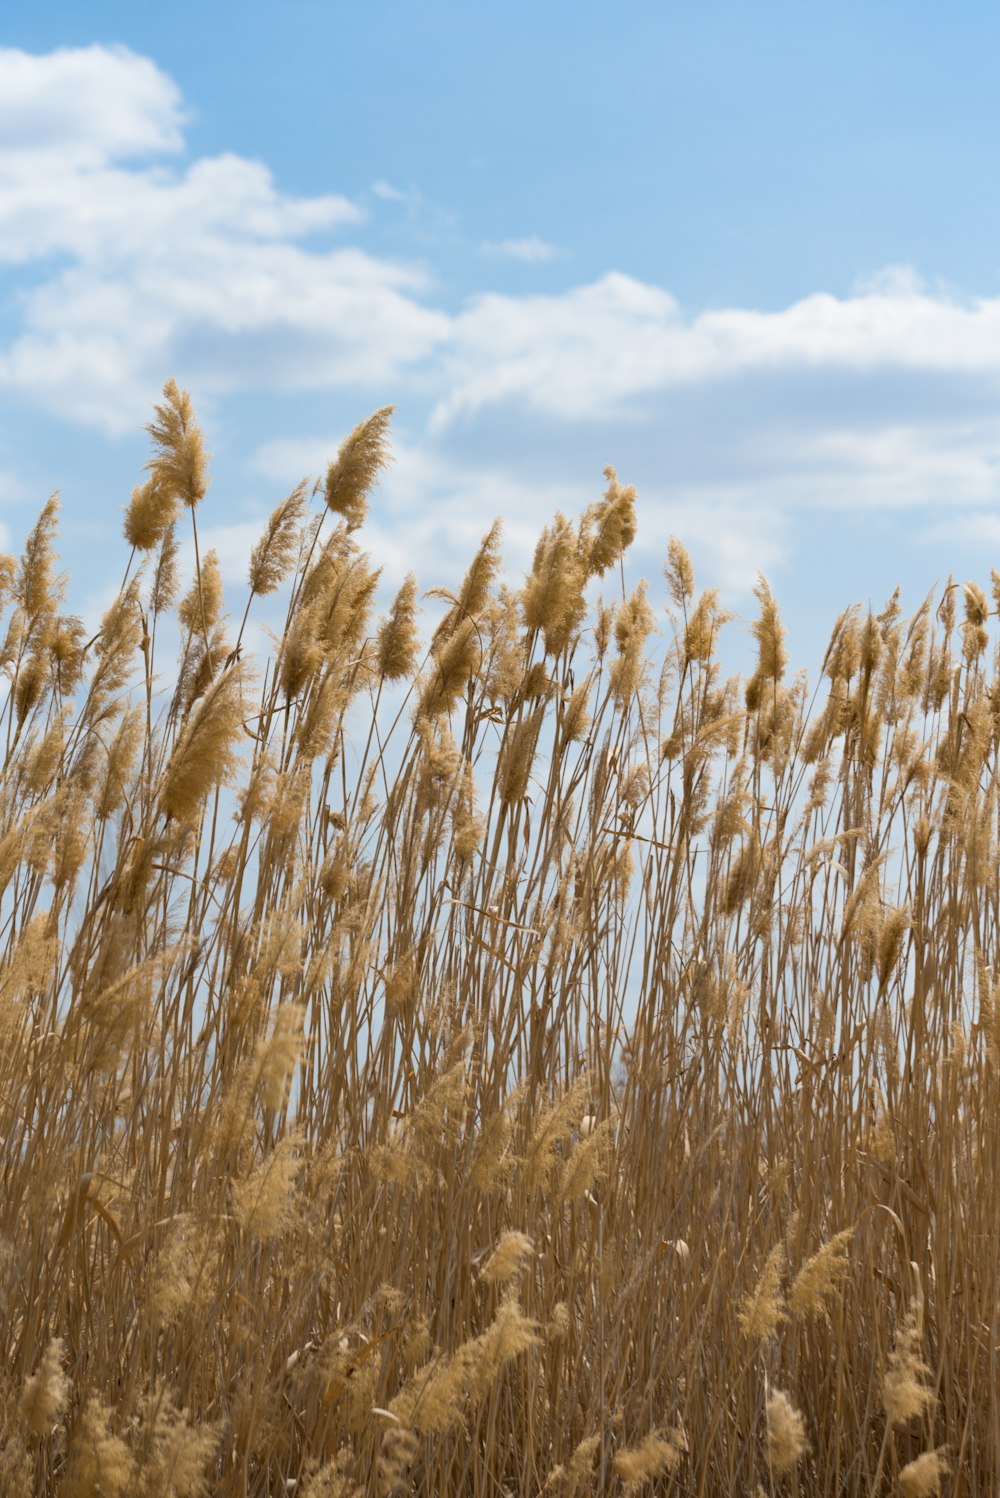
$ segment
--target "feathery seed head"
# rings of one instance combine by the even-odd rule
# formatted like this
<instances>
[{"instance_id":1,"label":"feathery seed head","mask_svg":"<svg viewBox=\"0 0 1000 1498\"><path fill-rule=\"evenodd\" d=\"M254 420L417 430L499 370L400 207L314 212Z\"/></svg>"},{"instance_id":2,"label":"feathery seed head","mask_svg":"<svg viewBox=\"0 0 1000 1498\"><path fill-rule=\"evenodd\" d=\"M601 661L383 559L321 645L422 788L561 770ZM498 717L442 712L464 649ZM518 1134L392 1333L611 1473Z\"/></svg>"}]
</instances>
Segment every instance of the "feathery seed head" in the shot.
<instances>
[{"instance_id":1,"label":"feathery seed head","mask_svg":"<svg viewBox=\"0 0 1000 1498\"><path fill-rule=\"evenodd\" d=\"M774 1335L782 1323L787 1320L782 1282L785 1265L785 1245L780 1242L770 1252L759 1280L754 1290L743 1297L737 1316L738 1324L744 1336L753 1341L763 1341Z\"/></svg>"},{"instance_id":2,"label":"feathery seed head","mask_svg":"<svg viewBox=\"0 0 1000 1498\"><path fill-rule=\"evenodd\" d=\"M732 617L718 609L718 590L708 588L700 596L686 624L683 640L683 652L685 663L711 661L721 626Z\"/></svg>"},{"instance_id":3,"label":"feathery seed head","mask_svg":"<svg viewBox=\"0 0 1000 1498\"><path fill-rule=\"evenodd\" d=\"M789 1474L809 1450L803 1417L783 1391L774 1390L767 1399L766 1408L768 1462L773 1473L779 1477Z\"/></svg>"},{"instance_id":4,"label":"feathery seed head","mask_svg":"<svg viewBox=\"0 0 1000 1498\"><path fill-rule=\"evenodd\" d=\"M182 600L178 609L178 616L183 627L193 634L210 633L222 618L223 586L218 553L214 549L207 552L201 562L200 579L195 578L189 591Z\"/></svg>"},{"instance_id":5,"label":"feathery seed head","mask_svg":"<svg viewBox=\"0 0 1000 1498\"><path fill-rule=\"evenodd\" d=\"M13 591L17 572L17 559L12 555L5 553L0 553L0 608L4 608Z\"/></svg>"},{"instance_id":6,"label":"feathery seed head","mask_svg":"<svg viewBox=\"0 0 1000 1498\"><path fill-rule=\"evenodd\" d=\"M303 1049L304 1041L303 1029L305 1016L304 1006L297 1003L285 1003L277 1009L271 1035L258 1043L256 1060L259 1093L266 1108L278 1110L285 1101L293 1073Z\"/></svg>"},{"instance_id":7,"label":"feathery seed head","mask_svg":"<svg viewBox=\"0 0 1000 1498\"><path fill-rule=\"evenodd\" d=\"M641 581L636 588L617 610L614 625L618 656L612 665L610 680L611 689L619 709L624 711L643 681L644 671L643 653L647 640L655 628L655 620L647 599L645 581Z\"/></svg>"},{"instance_id":8,"label":"feathery seed head","mask_svg":"<svg viewBox=\"0 0 1000 1498\"><path fill-rule=\"evenodd\" d=\"M989 614L989 605L984 593L974 582L967 582L964 586L965 608L965 618L962 626L963 644L963 656L967 663L972 663L984 652L989 643L989 636L986 624Z\"/></svg>"},{"instance_id":9,"label":"feathery seed head","mask_svg":"<svg viewBox=\"0 0 1000 1498\"><path fill-rule=\"evenodd\" d=\"M827 1241L803 1266L793 1282L788 1295L789 1308L793 1314L804 1316L822 1315L839 1296L850 1268L848 1251L855 1229L848 1228Z\"/></svg>"},{"instance_id":10,"label":"feathery seed head","mask_svg":"<svg viewBox=\"0 0 1000 1498\"><path fill-rule=\"evenodd\" d=\"M67 1467L62 1491L66 1498L92 1498L99 1494L103 1498L119 1498L127 1492L135 1470L127 1443L110 1429L112 1412L93 1395L85 1405L75 1426L67 1455Z\"/></svg>"},{"instance_id":11,"label":"feathery seed head","mask_svg":"<svg viewBox=\"0 0 1000 1498\"><path fill-rule=\"evenodd\" d=\"M367 515L367 497L383 471L391 461L388 438L393 406L388 406L378 410L358 424L341 445L337 457L328 467L325 483L325 502L331 511L344 517L349 530L360 528Z\"/></svg>"},{"instance_id":12,"label":"feathery seed head","mask_svg":"<svg viewBox=\"0 0 1000 1498\"><path fill-rule=\"evenodd\" d=\"M233 1201L237 1217L244 1230L255 1240L265 1241L279 1238L294 1225L295 1217L292 1204L292 1197L302 1166L297 1138L285 1135L272 1151L259 1162L247 1178L234 1182Z\"/></svg>"},{"instance_id":13,"label":"feathery seed head","mask_svg":"<svg viewBox=\"0 0 1000 1498\"><path fill-rule=\"evenodd\" d=\"M468 862L482 842L485 832L485 821L477 811L473 768L469 761L464 761L461 779L452 817L454 836L454 850L457 858L462 862Z\"/></svg>"},{"instance_id":14,"label":"feathery seed head","mask_svg":"<svg viewBox=\"0 0 1000 1498\"><path fill-rule=\"evenodd\" d=\"M242 663L236 662L213 682L190 717L165 768L160 793L160 803L164 812L182 822L195 818L212 790L231 781L240 763L237 748L244 713L242 692L246 676Z\"/></svg>"},{"instance_id":15,"label":"feathery seed head","mask_svg":"<svg viewBox=\"0 0 1000 1498\"><path fill-rule=\"evenodd\" d=\"M468 568L457 596L442 588L431 588L425 596L446 598L452 605L437 627L432 638L432 648L438 647L442 641L452 634L458 625L468 619L479 620L489 604L490 592L499 570L501 560L500 541L502 528L500 520L495 520L489 530L483 537L479 548Z\"/></svg>"},{"instance_id":16,"label":"feathery seed head","mask_svg":"<svg viewBox=\"0 0 1000 1498\"><path fill-rule=\"evenodd\" d=\"M207 1469L219 1443L220 1429L213 1424L193 1425L187 1410L180 1408L172 1391L161 1384L153 1387L141 1402L142 1420L138 1437L134 1476L129 1498L203 1498L207 1491Z\"/></svg>"},{"instance_id":17,"label":"feathery seed head","mask_svg":"<svg viewBox=\"0 0 1000 1498\"><path fill-rule=\"evenodd\" d=\"M944 1448L922 1453L903 1467L899 1474L898 1485L901 1498L939 1498L942 1479L951 1471Z\"/></svg>"},{"instance_id":18,"label":"feathery seed head","mask_svg":"<svg viewBox=\"0 0 1000 1498\"><path fill-rule=\"evenodd\" d=\"M579 1130L580 1139L569 1155L562 1172L558 1187L558 1199L563 1202L573 1202L588 1196L595 1184L607 1171L613 1147L615 1126L611 1120L607 1119L593 1126L584 1134L582 1119Z\"/></svg>"},{"instance_id":19,"label":"feathery seed head","mask_svg":"<svg viewBox=\"0 0 1000 1498\"><path fill-rule=\"evenodd\" d=\"M922 1328L921 1310L919 1305L907 1314L897 1333L896 1342L883 1379L883 1403L890 1425L902 1425L931 1409L936 1401L933 1390L927 1382L930 1372L921 1354Z\"/></svg>"},{"instance_id":20,"label":"feathery seed head","mask_svg":"<svg viewBox=\"0 0 1000 1498\"><path fill-rule=\"evenodd\" d=\"M85 664L84 649L86 632L82 620L74 616L60 616L54 620L48 640L48 653L55 670L56 680L59 691L64 694L72 693L79 684L83 676Z\"/></svg>"},{"instance_id":21,"label":"feathery seed head","mask_svg":"<svg viewBox=\"0 0 1000 1498\"><path fill-rule=\"evenodd\" d=\"M565 650L584 617L586 606L583 590L586 580L586 570L577 533L565 516L558 512L551 525L544 530L537 544L532 569L521 595L525 625L530 631L541 631L546 655L557 656Z\"/></svg>"},{"instance_id":22,"label":"feathery seed head","mask_svg":"<svg viewBox=\"0 0 1000 1498\"><path fill-rule=\"evenodd\" d=\"M54 612L61 588L54 578L53 570L56 559L53 544L57 531L60 502L57 494L53 494L46 502L26 541L14 585L14 595L29 626L43 616Z\"/></svg>"},{"instance_id":23,"label":"feathery seed head","mask_svg":"<svg viewBox=\"0 0 1000 1498\"><path fill-rule=\"evenodd\" d=\"M547 1328L547 1335L550 1341L557 1341L567 1336L571 1327L571 1319L568 1307L565 1302L560 1301L553 1305L549 1322Z\"/></svg>"},{"instance_id":24,"label":"feathery seed head","mask_svg":"<svg viewBox=\"0 0 1000 1498\"><path fill-rule=\"evenodd\" d=\"M587 710L590 693L590 681L586 680L575 687L565 706L562 731L564 745L583 739L590 724L590 716Z\"/></svg>"},{"instance_id":25,"label":"feathery seed head","mask_svg":"<svg viewBox=\"0 0 1000 1498\"><path fill-rule=\"evenodd\" d=\"M164 402L155 406L156 419L145 428L153 440L154 454L147 465L153 487L165 508L173 501L179 501L188 508L194 509L204 497L208 487L207 460L202 434L196 422L190 395L171 378L164 387Z\"/></svg>"},{"instance_id":26,"label":"feathery seed head","mask_svg":"<svg viewBox=\"0 0 1000 1498\"><path fill-rule=\"evenodd\" d=\"M414 574L410 573L405 579L378 634L377 651L377 668L380 679L392 682L410 677L415 669L418 653L418 638L415 625L417 584Z\"/></svg>"},{"instance_id":27,"label":"feathery seed head","mask_svg":"<svg viewBox=\"0 0 1000 1498\"><path fill-rule=\"evenodd\" d=\"M535 1252L531 1238L522 1232L514 1231L505 1231L480 1273L481 1279L490 1284L507 1285L519 1277L527 1267Z\"/></svg>"},{"instance_id":28,"label":"feathery seed head","mask_svg":"<svg viewBox=\"0 0 1000 1498\"><path fill-rule=\"evenodd\" d=\"M65 1407L69 1386L61 1364L65 1355L65 1344L62 1338L54 1338L49 1341L37 1370L26 1382L19 1405L20 1414L35 1435L41 1437L47 1434L56 1418Z\"/></svg>"},{"instance_id":29,"label":"feathery seed head","mask_svg":"<svg viewBox=\"0 0 1000 1498\"><path fill-rule=\"evenodd\" d=\"M546 712L545 701L539 703L529 715L511 729L501 752L497 769L497 781L501 803L505 806L513 805L525 797L534 760L541 728Z\"/></svg>"},{"instance_id":30,"label":"feathery seed head","mask_svg":"<svg viewBox=\"0 0 1000 1498\"><path fill-rule=\"evenodd\" d=\"M635 538L637 528L635 511L636 491L633 486L625 486L620 483L615 469L609 465L603 471L609 485L602 499L586 511L580 527L580 543L587 577L602 576L619 562Z\"/></svg>"},{"instance_id":31,"label":"feathery seed head","mask_svg":"<svg viewBox=\"0 0 1000 1498\"><path fill-rule=\"evenodd\" d=\"M450 713L460 699L481 659L480 635L474 620L468 619L458 624L454 632L440 643L428 672L418 709L418 719L431 719Z\"/></svg>"},{"instance_id":32,"label":"feathery seed head","mask_svg":"<svg viewBox=\"0 0 1000 1498\"><path fill-rule=\"evenodd\" d=\"M949 575L938 609L937 614L945 632L946 637L950 635L954 628L956 617L956 594L957 586L954 582L953 577Z\"/></svg>"},{"instance_id":33,"label":"feathery seed head","mask_svg":"<svg viewBox=\"0 0 1000 1498\"><path fill-rule=\"evenodd\" d=\"M129 545L142 552L154 549L163 539L170 526L175 523L179 510L179 499L173 494L162 492L157 480L152 477L133 489L129 505L126 507L123 528L125 538Z\"/></svg>"},{"instance_id":34,"label":"feathery seed head","mask_svg":"<svg viewBox=\"0 0 1000 1498\"><path fill-rule=\"evenodd\" d=\"M179 571L177 559L179 550L175 527L171 524L164 533L157 561L150 593L150 610L154 616L168 609L175 599L179 586Z\"/></svg>"},{"instance_id":35,"label":"feathery seed head","mask_svg":"<svg viewBox=\"0 0 1000 1498\"><path fill-rule=\"evenodd\" d=\"M638 1488L659 1478L673 1475L680 1466L687 1447L686 1438L679 1428L664 1434L654 1430L637 1446L619 1450L616 1454L613 1463L613 1471L626 1482L626 1491L635 1492Z\"/></svg>"},{"instance_id":36,"label":"feathery seed head","mask_svg":"<svg viewBox=\"0 0 1000 1498\"><path fill-rule=\"evenodd\" d=\"M776 683L783 678L788 658L784 643L785 631L781 622L776 602L765 579L761 575L755 585L754 592L760 605L760 614L751 626L751 631L758 644L758 656L757 675L762 681Z\"/></svg>"},{"instance_id":37,"label":"feathery seed head","mask_svg":"<svg viewBox=\"0 0 1000 1498\"><path fill-rule=\"evenodd\" d=\"M307 501L307 483L304 479L271 513L265 531L253 548L249 569L249 581L251 593L256 596L263 596L274 592L286 578L294 562L301 539L301 529Z\"/></svg>"},{"instance_id":38,"label":"feathery seed head","mask_svg":"<svg viewBox=\"0 0 1000 1498\"><path fill-rule=\"evenodd\" d=\"M685 547L676 537L670 536L668 543L668 556L664 568L664 574L672 600L676 607L683 609L694 595L695 587L695 576L691 559Z\"/></svg>"}]
</instances>

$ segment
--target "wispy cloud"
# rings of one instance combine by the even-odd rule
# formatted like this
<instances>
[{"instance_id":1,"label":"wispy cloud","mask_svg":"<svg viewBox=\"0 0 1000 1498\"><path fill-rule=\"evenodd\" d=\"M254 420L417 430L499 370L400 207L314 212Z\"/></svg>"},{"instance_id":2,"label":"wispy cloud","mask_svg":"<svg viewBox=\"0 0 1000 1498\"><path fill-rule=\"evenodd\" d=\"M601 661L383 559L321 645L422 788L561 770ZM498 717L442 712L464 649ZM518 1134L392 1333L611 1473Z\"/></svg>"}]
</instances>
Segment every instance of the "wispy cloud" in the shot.
<instances>
[{"instance_id":1,"label":"wispy cloud","mask_svg":"<svg viewBox=\"0 0 1000 1498\"><path fill-rule=\"evenodd\" d=\"M849 370L859 374L888 369L1000 375L1000 297L964 301L924 291L918 283L899 282L843 298L815 293L776 313L736 308L711 310L687 317L667 290L612 271L594 283L551 295L482 295L456 318L450 345L450 391L436 407L438 425L489 404L519 399L559 417L584 420L597 416L628 415L629 402L654 392L761 371Z\"/></svg>"},{"instance_id":2,"label":"wispy cloud","mask_svg":"<svg viewBox=\"0 0 1000 1498\"><path fill-rule=\"evenodd\" d=\"M0 55L0 262L56 267L33 281L20 294L21 326L0 354L0 383L60 413L114 431L134 426L169 367L198 380L204 391L381 383L426 357L449 331L448 319L417 298L427 279L421 269L377 258L356 247L314 247L301 241L362 223L362 209L341 196L293 197L279 192L266 166L233 154L197 159L185 168L145 160L182 147L182 113L176 87L148 61L122 49L92 48L34 58L7 49Z\"/></svg>"},{"instance_id":3,"label":"wispy cloud","mask_svg":"<svg viewBox=\"0 0 1000 1498\"><path fill-rule=\"evenodd\" d=\"M126 50L98 46L37 56L0 49L0 260L34 270L19 299L22 325L0 355L0 381L85 421L130 424L166 365L184 365L212 392L259 388L298 389L403 381L419 366L421 388L434 394L436 425L511 401L569 420L635 416L636 402L659 392L762 372L913 370L1000 376L1000 298L967 299L928 289L909 267L894 267L843 296L812 294L779 311L719 307L688 315L666 288L611 271L593 282L545 295L481 294L455 312L433 304L433 285L424 266L388 260L361 247L362 207L337 194L294 196L281 192L266 165L231 153L182 163L184 108L176 85L150 61ZM487 245L491 253L539 263L557 252L538 238L511 239ZM410 201L413 192L382 180L371 188L376 201ZM348 232L356 239L351 245L314 242Z\"/></svg>"},{"instance_id":4,"label":"wispy cloud","mask_svg":"<svg viewBox=\"0 0 1000 1498\"><path fill-rule=\"evenodd\" d=\"M530 237L505 239L498 242L484 240L481 246L482 252L488 256L511 259L528 264L537 264L549 262L557 258L560 252L556 247L536 237Z\"/></svg>"},{"instance_id":5,"label":"wispy cloud","mask_svg":"<svg viewBox=\"0 0 1000 1498\"><path fill-rule=\"evenodd\" d=\"M979 510L951 515L945 520L937 520L921 527L917 533L918 543L927 547L944 548L946 556L957 542L976 549L982 549L990 559L1000 555L1000 518L997 514Z\"/></svg>"},{"instance_id":6,"label":"wispy cloud","mask_svg":"<svg viewBox=\"0 0 1000 1498\"><path fill-rule=\"evenodd\" d=\"M54 414L114 433L142 424L167 372L191 385L199 402L230 395L357 390L360 403L408 402L408 430L374 518L390 576L418 563L433 578L460 566L495 513L508 516L511 566L526 566L539 521L558 506L572 512L597 495L603 462L635 467L642 495L640 553L650 559L676 528L700 545L717 580L742 588L757 569L794 554L796 517L819 511L922 510L925 531L946 508L972 535L1000 486L1000 297L969 298L898 265L861 279L843 296L817 292L776 311L734 306L687 311L667 288L616 271L545 294L483 293L450 303L415 220L410 239L427 259L391 259L370 249L372 218L399 203L419 219L430 212L416 189L379 179L358 203L336 193L284 193L265 164L234 154L188 158L185 103L175 83L151 61L125 49L96 46L35 56L0 48L0 267L10 291L0 352L0 386ZM342 432L321 441L261 445L255 475L281 483L322 470ZM532 265L553 260L555 248L531 236L483 243L481 251ZM250 537L241 520L223 544L232 565Z\"/></svg>"},{"instance_id":7,"label":"wispy cloud","mask_svg":"<svg viewBox=\"0 0 1000 1498\"><path fill-rule=\"evenodd\" d=\"M98 167L113 159L130 159L151 154L180 152L183 145L184 108L178 86L150 60L123 47L92 46L84 48L62 48L40 56L9 48L0 48L0 133L6 170L18 165L25 169Z\"/></svg>"},{"instance_id":8,"label":"wispy cloud","mask_svg":"<svg viewBox=\"0 0 1000 1498\"><path fill-rule=\"evenodd\" d=\"M421 191L414 185L402 188L383 179L378 179L372 185L370 190L374 197L384 202L396 204L405 207L412 212L417 211L423 204L424 200Z\"/></svg>"}]
</instances>

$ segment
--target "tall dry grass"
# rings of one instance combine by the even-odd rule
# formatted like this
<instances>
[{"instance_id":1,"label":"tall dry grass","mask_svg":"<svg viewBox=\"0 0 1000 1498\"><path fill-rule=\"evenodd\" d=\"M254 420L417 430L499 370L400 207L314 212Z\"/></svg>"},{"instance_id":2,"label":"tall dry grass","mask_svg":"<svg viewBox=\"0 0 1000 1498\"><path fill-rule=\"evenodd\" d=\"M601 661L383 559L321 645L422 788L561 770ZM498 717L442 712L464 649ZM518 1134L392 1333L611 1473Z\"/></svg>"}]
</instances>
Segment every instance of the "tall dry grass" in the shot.
<instances>
[{"instance_id":1,"label":"tall dry grass","mask_svg":"<svg viewBox=\"0 0 1000 1498\"><path fill-rule=\"evenodd\" d=\"M6 620L0 794L1 1492L124 1495L574 1494L642 1490L683 1495L989 1493L1000 1485L1000 911L997 866L1000 687L989 627L1000 593L950 586L905 620L894 597L881 614L838 619L815 701L789 676L778 606L762 581L750 679L724 679L718 653L725 617L676 541L666 561L667 617L623 582L622 556L635 535L635 495L609 470L603 499L544 530L523 589L503 585L495 527L442 609L428 649L418 641L416 582L376 619L378 574L358 544L368 493L388 458L388 410L357 427L313 494L302 484L274 512L252 556L243 622L226 617L218 559L196 545L207 460L188 396L170 383L151 427L152 460L126 511L127 570L96 637L60 611L54 499L0 576ZM248 618L271 594L288 607L266 660L244 649ZM196 571L181 595L177 545L193 533Z\"/></svg>"}]
</instances>

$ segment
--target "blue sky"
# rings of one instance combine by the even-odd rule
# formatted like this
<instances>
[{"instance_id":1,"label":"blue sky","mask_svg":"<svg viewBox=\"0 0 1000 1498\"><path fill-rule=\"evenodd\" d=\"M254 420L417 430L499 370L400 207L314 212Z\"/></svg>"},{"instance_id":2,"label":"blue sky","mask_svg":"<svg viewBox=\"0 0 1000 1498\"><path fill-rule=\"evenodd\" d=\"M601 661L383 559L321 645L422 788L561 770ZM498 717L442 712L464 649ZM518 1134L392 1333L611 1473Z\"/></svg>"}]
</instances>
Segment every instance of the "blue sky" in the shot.
<instances>
[{"instance_id":1,"label":"blue sky","mask_svg":"<svg viewBox=\"0 0 1000 1498\"><path fill-rule=\"evenodd\" d=\"M598 495L605 462L639 487L641 528L635 569L655 578L671 531L687 540L700 576L745 609L756 570L769 574L792 630L792 658L811 661L836 613L854 597L879 604L898 580L911 607L950 572L984 581L1000 559L1000 104L993 77L1000 25L995 7L910 4L564 4L324 3L176 5L170 9L43 2L0 27L0 515L14 548L50 489L63 492L65 561L78 573L74 606L96 608L124 502L146 455L141 426L168 373L189 386L208 430L216 480L202 517L235 584L263 514L305 472L317 472L352 423L376 405L395 402L399 457L373 518L371 543L392 582L413 563L426 587L452 580L495 512L506 515L511 573L526 565L536 529L557 506L574 512Z\"/></svg>"}]
</instances>

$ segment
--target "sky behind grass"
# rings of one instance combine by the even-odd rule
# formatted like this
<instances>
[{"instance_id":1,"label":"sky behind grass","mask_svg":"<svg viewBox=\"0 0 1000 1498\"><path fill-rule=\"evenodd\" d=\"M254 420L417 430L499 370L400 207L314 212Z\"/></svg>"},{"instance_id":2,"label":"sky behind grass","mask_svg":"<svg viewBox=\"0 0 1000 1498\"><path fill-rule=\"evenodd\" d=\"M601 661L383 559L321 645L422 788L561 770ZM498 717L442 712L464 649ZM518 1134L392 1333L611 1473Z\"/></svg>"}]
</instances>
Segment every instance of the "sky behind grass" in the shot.
<instances>
[{"instance_id":1,"label":"sky behind grass","mask_svg":"<svg viewBox=\"0 0 1000 1498\"><path fill-rule=\"evenodd\" d=\"M536 530L557 505L573 513L598 495L606 462L639 487L641 528L636 570L655 577L671 531L689 544L701 582L720 584L733 607L747 609L756 570L768 573L793 631L793 660L812 659L839 609L855 598L879 605L897 581L910 608L950 572L984 581L1000 559L1000 288L998 284L1000 103L992 78L1000 25L994 8L968 4L955 14L924 4L605 6L330 3L176 5L169 12L112 4L44 4L4 20L0 66L0 491L8 545L16 548L47 492L62 490L66 562L87 580L75 607L97 608L124 501L146 455L141 426L168 373L190 388L208 431L216 481L202 516L235 582L263 515L304 472L318 472L348 427L378 404L395 403L398 461L379 499L370 540L392 583L413 563L425 587L452 581L495 512L506 515L512 573L526 566Z\"/></svg>"}]
</instances>

